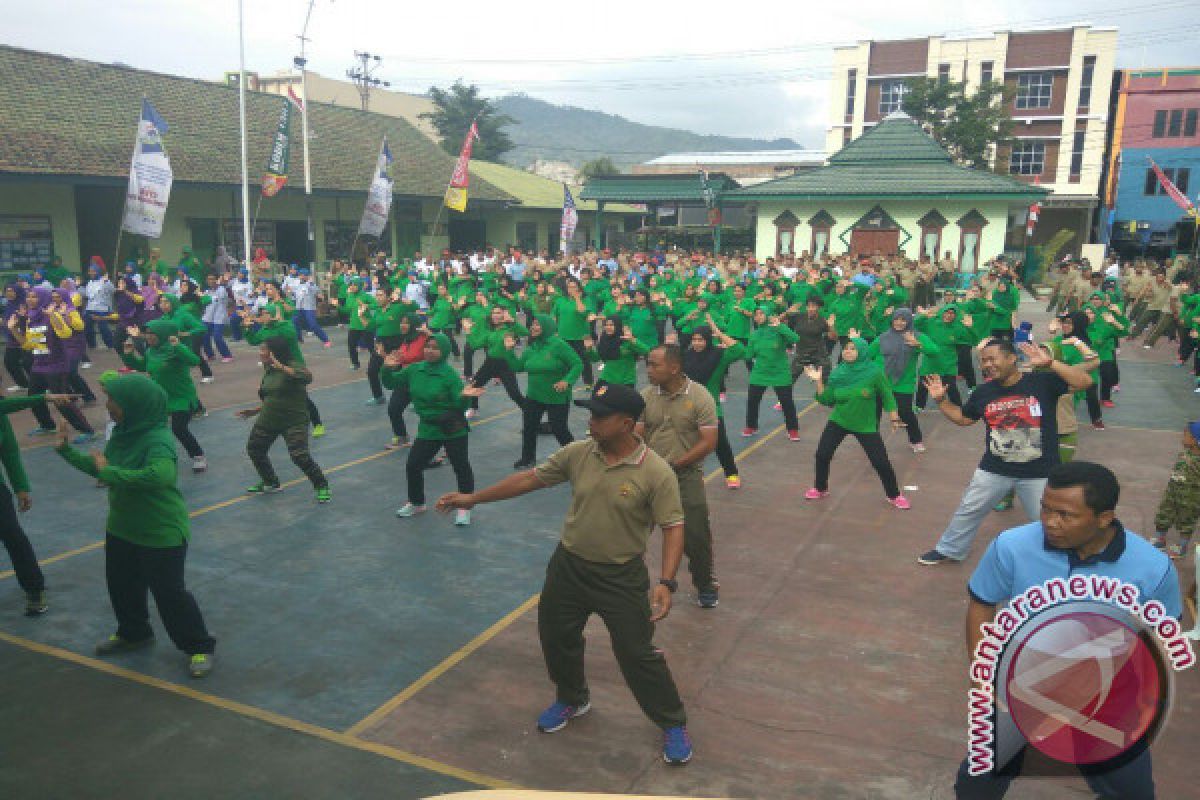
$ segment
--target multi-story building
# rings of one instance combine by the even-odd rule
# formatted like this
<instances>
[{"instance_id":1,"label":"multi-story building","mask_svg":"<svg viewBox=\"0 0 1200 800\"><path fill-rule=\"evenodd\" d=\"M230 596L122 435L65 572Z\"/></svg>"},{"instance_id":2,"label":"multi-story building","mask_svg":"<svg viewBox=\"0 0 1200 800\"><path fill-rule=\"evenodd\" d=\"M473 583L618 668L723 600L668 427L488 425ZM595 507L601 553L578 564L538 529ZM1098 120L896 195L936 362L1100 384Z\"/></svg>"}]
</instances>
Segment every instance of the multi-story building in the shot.
<instances>
[{"instance_id":1,"label":"multi-story building","mask_svg":"<svg viewBox=\"0 0 1200 800\"><path fill-rule=\"evenodd\" d=\"M1082 24L1063 29L1001 32L985 37L955 38L938 36L911 40L867 41L835 49L827 150L834 152L900 108L911 80L918 77L965 82L969 91L987 82L1001 82L1013 89L1014 97L1007 108L1015 123L1012 145L999 148L993 155L993 169L1049 190L1033 241L1040 243L1064 228L1076 234L1068 246L1075 251L1092 237L1093 212L1097 205L1104 163L1108 121L1108 106L1117 45L1117 30ZM1017 248L1024 242L1014 241L1008 244Z\"/></svg>"},{"instance_id":2,"label":"multi-story building","mask_svg":"<svg viewBox=\"0 0 1200 800\"><path fill-rule=\"evenodd\" d=\"M1151 166L1155 163L1183 194L1196 201L1200 176L1200 67L1145 69L1119 72L1105 198L1111 223L1110 245L1124 254L1150 252L1161 256L1175 247L1191 247L1196 225L1165 192Z\"/></svg>"}]
</instances>

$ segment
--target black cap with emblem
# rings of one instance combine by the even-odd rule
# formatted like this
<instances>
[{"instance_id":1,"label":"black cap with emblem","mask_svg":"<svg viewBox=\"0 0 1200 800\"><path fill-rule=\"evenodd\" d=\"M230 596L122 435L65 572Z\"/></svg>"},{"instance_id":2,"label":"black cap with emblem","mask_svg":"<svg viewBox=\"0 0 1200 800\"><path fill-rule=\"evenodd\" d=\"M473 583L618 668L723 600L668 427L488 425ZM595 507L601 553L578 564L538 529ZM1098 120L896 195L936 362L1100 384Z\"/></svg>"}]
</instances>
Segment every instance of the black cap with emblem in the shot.
<instances>
[{"instance_id":1,"label":"black cap with emblem","mask_svg":"<svg viewBox=\"0 0 1200 800\"><path fill-rule=\"evenodd\" d=\"M645 409L645 401L639 392L632 388L621 384L606 384L597 388L590 399L574 401L576 405L587 409L597 416L609 416L615 414L625 415L637 420Z\"/></svg>"}]
</instances>

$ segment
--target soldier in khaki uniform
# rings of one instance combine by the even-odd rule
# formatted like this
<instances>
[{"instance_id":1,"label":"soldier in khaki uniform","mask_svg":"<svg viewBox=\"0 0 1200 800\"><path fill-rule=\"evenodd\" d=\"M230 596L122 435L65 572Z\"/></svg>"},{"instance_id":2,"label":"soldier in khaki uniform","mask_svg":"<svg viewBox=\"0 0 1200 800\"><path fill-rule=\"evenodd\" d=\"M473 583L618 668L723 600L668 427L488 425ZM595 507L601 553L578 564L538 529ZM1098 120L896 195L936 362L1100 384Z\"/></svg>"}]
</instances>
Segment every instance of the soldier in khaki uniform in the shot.
<instances>
[{"instance_id":1,"label":"soldier in khaki uniform","mask_svg":"<svg viewBox=\"0 0 1200 800\"><path fill-rule=\"evenodd\" d=\"M569 481L573 492L559 545L550 559L538 607L538 631L549 676L557 688L556 701L541 714L537 724L544 733L560 731L572 719L590 711L590 696L584 669L584 627L592 613L600 615L610 633L613 650L624 677L643 712L664 731L663 758L669 764L686 764L692 753L684 708L662 651L653 646L654 623L668 615L683 550L683 513L675 471L634 432L646 405L639 393L631 387L611 383L597 389L591 399L575 403L590 410L589 438L566 445L537 468L513 474L490 487L469 494L453 493L442 496L436 507L443 512L506 499ZM656 525L663 529L662 578L651 588L644 556L650 534Z\"/></svg>"},{"instance_id":2,"label":"soldier in khaki uniform","mask_svg":"<svg viewBox=\"0 0 1200 800\"><path fill-rule=\"evenodd\" d=\"M681 351L677 345L662 345L650 351L646 358L648 380L652 385L642 391L645 410L638 427L651 449L666 460L677 476L684 517L684 549L699 604L702 608L714 608L718 603L718 584L714 574L713 544L703 474L704 459L716 448L718 425L716 403L704 385L689 380L683 372Z\"/></svg>"}]
</instances>

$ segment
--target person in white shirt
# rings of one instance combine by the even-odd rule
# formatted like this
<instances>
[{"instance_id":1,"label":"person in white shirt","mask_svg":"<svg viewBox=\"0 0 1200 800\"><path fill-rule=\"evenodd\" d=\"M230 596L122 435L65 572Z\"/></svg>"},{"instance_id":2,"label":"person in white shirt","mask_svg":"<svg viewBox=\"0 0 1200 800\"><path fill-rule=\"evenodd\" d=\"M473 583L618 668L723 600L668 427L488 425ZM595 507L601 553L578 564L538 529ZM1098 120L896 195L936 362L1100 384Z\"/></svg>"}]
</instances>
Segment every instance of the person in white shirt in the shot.
<instances>
[{"instance_id":1,"label":"person in white shirt","mask_svg":"<svg viewBox=\"0 0 1200 800\"><path fill-rule=\"evenodd\" d=\"M86 300L84 313L85 337L89 349L96 349L96 332L99 328L100 336L107 348L112 349L114 345L114 337L108 322L113 312L115 288L104 270L93 261L87 269L89 279L84 288L84 296Z\"/></svg>"},{"instance_id":2,"label":"person in white shirt","mask_svg":"<svg viewBox=\"0 0 1200 800\"><path fill-rule=\"evenodd\" d=\"M300 271L297 265L293 264L289 267L287 275L283 279L281 283L281 288L285 294L294 294L296 287L301 283L300 276Z\"/></svg>"},{"instance_id":3,"label":"person in white shirt","mask_svg":"<svg viewBox=\"0 0 1200 800\"><path fill-rule=\"evenodd\" d=\"M298 339L303 342L305 329L314 334L326 348L331 347L330 340L316 319L317 300L319 293L319 289L313 281L309 269L297 269L298 282L292 293L295 303L295 309L292 319Z\"/></svg>"},{"instance_id":4,"label":"person in white shirt","mask_svg":"<svg viewBox=\"0 0 1200 800\"><path fill-rule=\"evenodd\" d=\"M249 271L245 268L241 268L234 279L229 282L228 287L233 301L229 321L234 341L240 341L242 337L242 322L247 314L247 308L251 301L254 289L249 276Z\"/></svg>"},{"instance_id":5,"label":"person in white shirt","mask_svg":"<svg viewBox=\"0 0 1200 800\"><path fill-rule=\"evenodd\" d=\"M416 304L422 312L427 312L429 307L428 294L428 283L424 281L410 281L406 286L404 292L404 302Z\"/></svg>"},{"instance_id":6,"label":"person in white shirt","mask_svg":"<svg viewBox=\"0 0 1200 800\"><path fill-rule=\"evenodd\" d=\"M220 355L223 363L229 363L234 360L224 338L224 330L230 319L231 296L227 288L221 283L216 275L210 274L206 278L206 287L204 294L209 300L203 311L202 318L207 330L203 342L204 353L210 360L214 358L213 348L215 343L216 350Z\"/></svg>"}]
</instances>

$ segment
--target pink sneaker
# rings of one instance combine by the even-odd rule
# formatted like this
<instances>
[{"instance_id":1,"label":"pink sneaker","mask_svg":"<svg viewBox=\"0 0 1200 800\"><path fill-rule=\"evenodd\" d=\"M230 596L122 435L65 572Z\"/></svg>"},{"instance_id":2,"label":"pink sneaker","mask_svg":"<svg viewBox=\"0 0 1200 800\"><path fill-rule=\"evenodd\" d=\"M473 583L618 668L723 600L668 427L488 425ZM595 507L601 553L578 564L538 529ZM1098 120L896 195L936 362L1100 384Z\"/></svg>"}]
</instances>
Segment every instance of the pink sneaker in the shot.
<instances>
[{"instance_id":1,"label":"pink sneaker","mask_svg":"<svg viewBox=\"0 0 1200 800\"><path fill-rule=\"evenodd\" d=\"M222 357L221 360L222 363L230 363L234 361L234 357Z\"/></svg>"},{"instance_id":2,"label":"pink sneaker","mask_svg":"<svg viewBox=\"0 0 1200 800\"><path fill-rule=\"evenodd\" d=\"M325 341L322 346L327 349L332 347L332 343L329 341Z\"/></svg>"},{"instance_id":3,"label":"pink sneaker","mask_svg":"<svg viewBox=\"0 0 1200 800\"><path fill-rule=\"evenodd\" d=\"M787 435L788 439L793 442L800 442L800 435L798 430L788 430Z\"/></svg>"},{"instance_id":4,"label":"pink sneaker","mask_svg":"<svg viewBox=\"0 0 1200 800\"><path fill-rule=\"evenodd\" d=\"M814 487L807 490L804 495L805 499L810 500L818 500L824 498L829 495L829 490L822 491Z\"/></svg>"},{"instance_id":5,"label":"pink sneaker","mask_svg":"<svg viewBox=\"0 0 1200 800\"><path fill-rule=\"evenodd\" d=\"M773 405L773 410L777 411L781 411L782 409L781 403L777 402Z\"/></svg>"},{"instance_id":6,"label":"pink sneaker","mask_svg":"<svg viewBox=\"0 0 1200 800\"><path fill-rule=\"evenodd\" d=\"M907 498L901 494L895 497L886 499L889 504L900 510L907 510L911 509L911 505Z\"/></svg>"},{"instance_id":7,"label":"pink sneaker","mask_svg":"<svg viewBox=\"0 0 1200 800\"><path fill-rule=\"evenodd\" d=\"M727 393L725 392L721 392L719 396L719 399L722 403L727 401Z\"/></svg>"}]
</instances>

